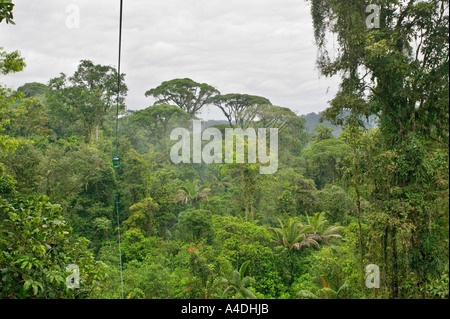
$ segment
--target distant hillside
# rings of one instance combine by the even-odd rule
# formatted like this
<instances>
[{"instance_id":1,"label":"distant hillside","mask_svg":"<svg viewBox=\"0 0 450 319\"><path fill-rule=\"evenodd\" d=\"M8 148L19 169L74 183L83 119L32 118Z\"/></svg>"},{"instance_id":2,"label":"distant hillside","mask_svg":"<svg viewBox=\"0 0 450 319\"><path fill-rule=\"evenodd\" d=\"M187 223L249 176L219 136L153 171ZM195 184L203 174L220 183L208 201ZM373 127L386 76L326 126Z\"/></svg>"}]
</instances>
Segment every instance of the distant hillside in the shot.
<instances>
[{"instance_id":1,"label":"distant hillside","mask_svg":"<svg viewBox=\"0 0 450 319\"><path fill-rule=\"evenodd\" d=\"M325 121L321 123L320 120L322 118L322 114L312 113L307 114L299 116L305 119L305 128L306 132L312 134L316 134L314 129L317 125L321 124L326 125L334 129L333 134L336 138L342 133L343 129L339 126L333 125L330 121ZM202 129L210 127L219 125L228 124L228 121L222 120L210 120L202 123ZM376 127L376 123L372 120L368 122L364 120L366 127L371 128Z\"/></svg>"},{"instance_id":2,"label":"distant hillside","mask_svg":"<svg viewBox=\"0 0 450 319\"><path fill-rule=\"evenodd\" d=\"M207 128L216 126L221 125L228 124L228 121L224 120L209 120L207 121L202 123L202 129L206 129Z\"/></svg>"},{"instance_id":3,"label":"distant hillside","mask_svg":"<svg viewBox=\"0 0 450 319\"><path fill-rule=\"evenodd\" d=\"M300 116L306 120L305 126L307 132L313 134L317 134L314 130L315 127L320 124L326 125L334 129L333 134L333 135L337 137L343 132L342 127L334 125L331 122L327 121L320 122L322 115L321 113L317 114L318 113L308 113L310 114ZM376 119L372 118L368 121L364 120L364 122L367 128L375 128L376 126L375 120Z\"/></svg>"},{"instance_id":4,"label":"distant hillside","mask_svg":"<svg viewBox=\"0 0 450 319\"><path fill-rule=\"evenodd\" d=\"M315 113L308 113L310 114L300 116L306 120L305 125L306 131L311 134L315 134L317 133L313 130L317 125L322 124L326 125L334 129L333 134L336 137L340 135L343 129L339 126L334 125L330 122L328 121L320 122L322 116L319 112L319 114Z\"/></svg>"}]
</instances>

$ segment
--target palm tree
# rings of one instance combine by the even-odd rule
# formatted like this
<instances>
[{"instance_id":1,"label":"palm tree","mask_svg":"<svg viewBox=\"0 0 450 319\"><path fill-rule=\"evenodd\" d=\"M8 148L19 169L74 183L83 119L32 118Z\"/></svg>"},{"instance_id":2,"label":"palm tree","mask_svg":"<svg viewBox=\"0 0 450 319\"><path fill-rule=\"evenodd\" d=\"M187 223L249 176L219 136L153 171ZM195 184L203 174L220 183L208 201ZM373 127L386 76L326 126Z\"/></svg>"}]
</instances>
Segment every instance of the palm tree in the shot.
<instances>
[{"instance_id":1,"label":"palm tree","mask_svg":"<svg viewBox=\"0 0 450 319\"><path fill-rule=\"evenodd\" d=\"M320 248L319 242L327 243L327 240L331 238L339 238L342 236L335 233L343 227L334 226L324 229L327 221L324 219L322 214L317 214L311 219L307 216L308 224L303 224L299 219L290 219L286 226L279 220L281 228L269 228L269 230L275 234L275 242L287 249L289 260L291 283L292 285L295 274L295 259L294 250L298 251L305 247L313 246L317 248Z\"/></svg>"},{"instance_id":2,"label":"palm tree","mask_svg":"<svg viewBox=\"0 0 450 319\"><path fill-rule=\"evenodd\" d=\"M339 299L341 295L345 290L349 288L349 284L345 283L340 287L336 290L333 290L330 285L326 280L325 278L321 277L320 277L322 284L323 287L317 291L317 295L312 292L307 290L302 290L298 292L298 295L305 298L312 299Z\"/></svg>"},{"instance_id":3,"label":"palm tree","mask_svg":"<svg viewBox=\"0 0 450 319\"><path fill-rule=\"evenodd\" d=\"M288 254L288 260L291 285L293 283L295 276L295 263L296 265L294 250L300 251L302 247L316 246L315 247L319 248L319 243L315 240L306 234L313 229L309 226L305 226L297 219L293 219L291 218L286 226L279 219L280 228L269 228L269 230L275 234L275 242L279 245L283 246L286 250Z\"/></svg>"},{"instance_id":4,"label":"palm tree","mask_svg":"<svg viewBox=\"0 0 450 319\"><path fill-rule=\"evenodd\" d=\"M319 247L319 243L312 237L308 236L308 232L312 231L311 226L307 225L303 225L299 220L291 218L286 226L279 219L280 228L269 228L269 230L275 234L275 242L280 245L290 250L299 250L303 247L312 245L318 247Z\"/></svg>"},{"instance_id":5,"label":"palm tree","mask_svg":"<svg viewBox=\"0 0 450 319\"><path fill-rule=\"evenodd\" d=\"M309 237L317 242L322 242L327 244L329 239L336 238L342 238L342 235L337 233L345 227L339 226L331 226L326 228L328 222L325 218L325 213L317 213L311 218L306 214L307 224L305 225L309 226L310 230L307 235Z\"/></svg>"},{"instance_id":6,"label":"palm tree","mask_svg":"<svg viewBox=\"0 0 450 319\"><path fill-rule=\"evenodd\" d=\"M226 175L219 172L220 173L212 175L213 185L216 185L222 192L225 188L225 190L233 184L229 181L229 177Z\"/></svg>"},{"instance_id":7,"label":"palm tree","mask_svg":"<svg viewBox=\"0 0 450 319\"><path fill-rule=\"evenodd\" d=\"M177 195L175 197L175 201L178 202L188 203L190 202L195 205L202 199L207 198L209 195L210 189L208 185L204 185L200 186L198 184L198 180L194 180L193 182L186 181L184 185L179 187L177 191Z\"/></svg>"},{"instance_id":8,"label":"palm tree","mask_svg":"<svg viewBox=\"0 0 450 319\"><path fill-rule=\"evenodd\" d=\"M245 275L245 273L250 262L251 261L247 261L242 264L239 270L240 271L233 269L232 263L225 259L223 266L225 277L221 278L220 283L226 286L223 295L224 297L229 291L233 290L237 293L239 293L245 297L248 297L254 299L258 298L246 287L251 283L255 282L254 278Z\"/></svg>"}]
</instances>

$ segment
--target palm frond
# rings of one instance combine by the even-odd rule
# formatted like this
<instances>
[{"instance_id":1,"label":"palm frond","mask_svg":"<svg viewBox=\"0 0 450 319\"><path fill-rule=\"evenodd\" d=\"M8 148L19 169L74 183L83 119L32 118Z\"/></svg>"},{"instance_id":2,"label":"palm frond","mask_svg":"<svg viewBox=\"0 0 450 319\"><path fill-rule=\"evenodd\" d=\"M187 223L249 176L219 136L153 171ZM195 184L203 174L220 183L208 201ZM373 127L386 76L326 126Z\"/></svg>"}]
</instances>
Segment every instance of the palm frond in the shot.
<instances>
[{"instance_id":1,"label":"palm frond","mask_svg":"<svg viewBox=\"0 0 450 319\"><path fill-rule=\"evenodd\" d=\"M330 227L326 229L326 230L322 232L322 236L336 235L334 234L344 229L344 227L340 226L330 226Z\"/></svg>"},{"instance_id":2,"label":"palm frond","mask_svg":"<svg viewBox=\"0 0 450 319\"><path fill-rule=\"evenodd\" d=\"M247 276L244 279L243 277L242 283L241 281L243 287L247 287L250 284L254 284L256 281L253 277Z\"/></svg>"},{"instance_id":3,"label":"palm frond","mask_svg":"<svg viewBox=\"0 0 450 319\"><path fill-rule=\"evenodd\" d=\"M240 268L239 273L242 280L245 276L245 273L247 269L249 264L250 264L250 261L247 261L243 263Z\"/></svg>"},{"instance_id":4,"label":"palm frond","mask_svg":"<svg viewBox=\"0 0 450 319\"><path fill-rule=\"evenodd\" d=\"M223 295L224 296L226 295L229 290L234 289L237 293L239 290L234 286L231 285L225 289Z\"/></svg>"},{"instance_id":5,"label":"palm frond","mask_svg":"<svg viewBox=\"0 0 450 319\"><path fill-rule=\"evenodd\" d=\"M226 259L227 260L225 260L221 263L221 267L225 274L231 274L233 272L233 268L231 263L230 261Z\"/></svg>"},{"instance_id":6,"label":"palm frond","mask_svg":"<svg viewBox=\"0 0 450 319\"><path fill-rule=\"evenodd\" d=\"M344 283L338 290L336 293L336 296L339 297L340 293L350 288L350 287L351 286L346 283Z\"/></svg>"},{"instance_id":7,"label":"palm frond","mask_svg":"<svg viewBox=\"0 0 450 319\"><path fill-rule=\"evenodd\" d=\"M298 295L305 298L314 299L320 299L320 297L313 293L309 291L305 290L302 290L298 292Z\"/></svg>"},{"instance_id":8,"label":"palm frond","mask_svg":"<svg viewBox=\"0 0 450 319\"><path fill-rule=\"evenodd\" d=\"M250 290L246 288L243 288L240 290L243 295L252 299L257 299L256 295L253 294Z\"/></svg>"}]
</instances>

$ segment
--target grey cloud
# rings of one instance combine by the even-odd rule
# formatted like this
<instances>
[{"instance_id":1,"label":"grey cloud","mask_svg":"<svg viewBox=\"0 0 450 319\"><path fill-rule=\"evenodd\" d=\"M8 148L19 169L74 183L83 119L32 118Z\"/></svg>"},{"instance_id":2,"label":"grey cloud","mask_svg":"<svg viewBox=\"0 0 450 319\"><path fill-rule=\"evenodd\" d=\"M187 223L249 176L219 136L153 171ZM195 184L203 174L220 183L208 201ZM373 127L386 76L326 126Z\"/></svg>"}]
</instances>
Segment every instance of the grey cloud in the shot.
<instances>
[{"instance_id":1,"label":"grey cloud","mask_svg":"<svg viewBox=\"0 0 450 319\"><path fill-rule=\"evenodd\" d=\"M269 98L274 104L288 107L300 114L324 110L336 89L338 81L331 79L319 78L315 65L316 49L313 44L312 25L308 3L300 0L172 0L157 1L131 0L125 2L123 40L123 62L122 71L127 74L126 80L130 90L127 98L128 108L141 109L151 104L152 100L144 96L145 91L173 78L186 77L215 86L223 93L243 93L259 95ZM42 0L38 1L16 0L15 19L17 26L1 24L0 29L0 45L9 50L20 49L28 64L26 71L1 79L6 85L16 87L31 81L45 82L62 72L72 74L81 59L90 59L97 63L116 66L117 62L118 18L118 1L104 0ZM68 29L65 24L68 14L65 10L70 3L80 7L80 29ZM215 109L210 109L204 115L220 118L221 114Z\"/></svg>"}]
</instances>

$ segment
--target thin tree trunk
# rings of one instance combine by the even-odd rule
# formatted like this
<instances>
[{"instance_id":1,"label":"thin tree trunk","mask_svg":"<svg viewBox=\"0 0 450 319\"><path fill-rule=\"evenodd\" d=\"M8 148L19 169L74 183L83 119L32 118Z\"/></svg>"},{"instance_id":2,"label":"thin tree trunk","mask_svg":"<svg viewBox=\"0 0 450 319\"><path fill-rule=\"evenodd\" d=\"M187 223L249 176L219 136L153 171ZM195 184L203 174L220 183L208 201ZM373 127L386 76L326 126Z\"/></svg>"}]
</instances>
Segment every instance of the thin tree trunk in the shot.
<instances>
[{"instance_id":1,"label":"thin tree trunk","mask_svg":"<svg viewBox=\"0 0 450 319\"><path fill-rule=\"evenodd\" d=\"M356 193L357 215L358 230L359 228L358 234L358 238L360 257L360 267L362 272L364 273L365 269L363 264L364 262L364 254L363 243L362 234L361 215L361 203L360 192L355 182L354 188ZM364 288L364 283L362 280L361 285L361 287Z\"/></svg>"},{"instance_id":2,"label":"thin tree trunk","mask_svg":"<svg viewBox=\"0 0 450 319\"><path fill-rule=\"evenodd\" d=\"M249 212L248 205L248 199L246 195L245 202L245 221L248 221L248 210Z\"/></svg>"},{"instance_id":3,"label":"thin tree trunk","mask_svg":"<svg viewBox=\"0 0 450 319\"><path fill-rule=\"evenodd\" d=\"M96 125L95 134L95 139L98 140L99 138L99 128L100 124L99 121Z\"/></svg>"},{"instance_id":4,"label":"thin tree trunk","mask_svg":"<svg viewBox=\"0 0 450 319\"><path fill-rule=\"evenodd\" d=\"M395 229L392 229L391 233L392 239L393 259L393 298L396 298L395 299L399 297L399 275L398 270L399 272L398 265L398 259L397 242L396 233Z\"/></svg>"}]
</instances>

